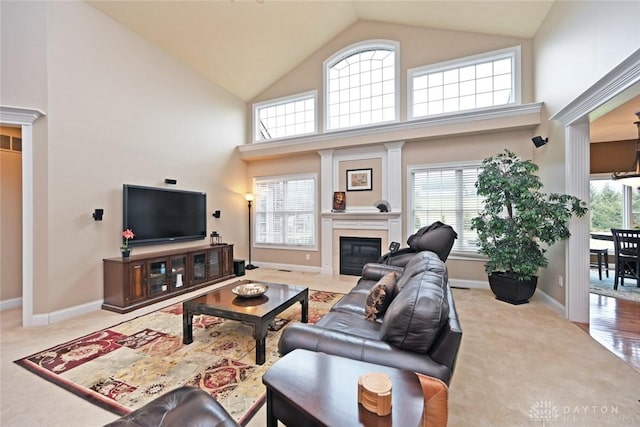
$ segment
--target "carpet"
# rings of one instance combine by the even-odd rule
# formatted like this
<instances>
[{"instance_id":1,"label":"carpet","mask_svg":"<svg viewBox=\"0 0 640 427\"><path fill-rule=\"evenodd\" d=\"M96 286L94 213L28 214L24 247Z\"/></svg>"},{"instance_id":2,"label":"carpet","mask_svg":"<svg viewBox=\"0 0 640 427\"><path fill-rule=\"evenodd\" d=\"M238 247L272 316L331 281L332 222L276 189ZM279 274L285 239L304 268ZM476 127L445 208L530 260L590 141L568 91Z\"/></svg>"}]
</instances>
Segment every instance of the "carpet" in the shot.
<instances>
[{"instance_id":1,"label":"carpet","mask_svg":"<svg viewBox=\"0 0 640 427\"><path fill-rule=\"evenodd\" d=\"M182 304L179 303L59 345L15 361L19 365L47 380L101 407L121 416L133 411L162 394L182 385L198 386L214 396L238 423L245 424L265 401L265 388L261 380L264 373L278 358L277 346L280 335L290 322L300 321L301 304L296 304L280 314L272 324L267 335L266 364L255 366L255 341L252 337L252 327L241 322L203 315L193 318L193 344L182 345ZM336 293L309 290L309 323L315 323L344 295Z\"/></svg>"},{"instance_id":2,"label":"carpet","mask_svg":"<svg viewBox=\"0 0 640 427\"><path fill-rule=\"evenodd\" d=\"M625 279L625 285L623 286L619 285L617 290L613 290L614 279L614 275L612 271L609 272L609 277L606 277L605 273L603 272L602 280L599 279L598 270L590 270L590 293L634 301L640 301L640 289L636 285L636 281L632 279Z\"/></svg>"}]
</instances>

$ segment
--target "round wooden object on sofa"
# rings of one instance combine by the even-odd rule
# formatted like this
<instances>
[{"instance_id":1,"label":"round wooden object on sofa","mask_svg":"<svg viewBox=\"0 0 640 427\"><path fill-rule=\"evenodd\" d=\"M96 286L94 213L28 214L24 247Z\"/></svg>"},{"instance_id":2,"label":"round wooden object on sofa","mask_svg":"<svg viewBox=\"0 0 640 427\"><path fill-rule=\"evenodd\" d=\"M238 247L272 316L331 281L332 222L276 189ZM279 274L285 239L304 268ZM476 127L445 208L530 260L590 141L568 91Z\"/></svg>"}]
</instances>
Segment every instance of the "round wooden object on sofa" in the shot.
<instances>
[{"instance_id":1,"label":"round wooden object on sofa","mask_svg":"<svg viewBox=\"0 0 640 427\"><path fill-rule=\"evenodd\" d=\"M358 382L358 402L366 409L371 412L375 413L379 416L385 416L391 413L391 396L392 384L390 379L386 374L375 372L360 376Z\"/></svg>"}]
</instances>

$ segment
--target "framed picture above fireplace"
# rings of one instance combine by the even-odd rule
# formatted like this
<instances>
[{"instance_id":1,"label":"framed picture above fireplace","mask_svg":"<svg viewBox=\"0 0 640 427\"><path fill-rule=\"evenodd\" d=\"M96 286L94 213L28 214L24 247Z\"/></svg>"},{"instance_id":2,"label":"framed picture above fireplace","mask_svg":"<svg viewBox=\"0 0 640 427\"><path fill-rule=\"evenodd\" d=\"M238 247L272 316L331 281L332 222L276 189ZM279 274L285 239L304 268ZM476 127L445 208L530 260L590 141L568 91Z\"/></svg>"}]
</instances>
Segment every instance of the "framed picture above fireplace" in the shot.
<instances>
[{"instance_id":1,"label":"framed picture above fireplace","mask_svg":"<svg viewBox=\"0 0 640 427\"><path fill-rule=\"evenodd\" d=\"M346 187L347 191L372 191L372 168L368 168L366 169L350 169L346 170Z\"/></svg>"}]
</instances>

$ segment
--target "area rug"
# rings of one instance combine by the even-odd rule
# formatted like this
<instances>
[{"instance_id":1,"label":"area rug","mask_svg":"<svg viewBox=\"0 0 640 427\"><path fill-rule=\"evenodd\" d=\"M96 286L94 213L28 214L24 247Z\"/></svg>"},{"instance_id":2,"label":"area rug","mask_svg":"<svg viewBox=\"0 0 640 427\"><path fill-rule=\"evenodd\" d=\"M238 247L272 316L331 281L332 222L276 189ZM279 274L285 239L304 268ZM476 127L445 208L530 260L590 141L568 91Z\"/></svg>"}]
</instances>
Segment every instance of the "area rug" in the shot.
<instances>
[{"instance_id":1,"label":"area rug","mask_svg":"<svg viewBox=\"0 0 640 427\"><path fill-rule=\"evenodd\" d=\"M600 280L597 270L591 270L590 275L590 293L634 301L640 301L640 289L636 285L636 281L632 279L625 279L625 285L623 286L619 285L617 290L613 290L614 276L612 270L607 278L603 271L603 275L602 280Z\"/></svg>"},{"instance_id":2,"label":"area rug","mask_svg":"<svg viewBox=\"0 0 640 427\"><path fill-rule=\"evenodd\" d=\"M241 322L203 315L193 317L193 343L187 346L182 343L182 304L178 303L151 313L87 335L15 361L19 365L77 395L118 415L124 415L140 407L162 394L183 385L190 385L202 388L216 398L237 422L244 425L264 403L265 389L261 379L266 370L278 359L277 344L282 331L292 322L301 321L301 304L296 304L280 314L272 324L267 335L266 364L255 365L255 341L252 337L252 327ZM336 293L309 290L309 323L315 323L344 295Z\"/></svg>"}]
</instances>

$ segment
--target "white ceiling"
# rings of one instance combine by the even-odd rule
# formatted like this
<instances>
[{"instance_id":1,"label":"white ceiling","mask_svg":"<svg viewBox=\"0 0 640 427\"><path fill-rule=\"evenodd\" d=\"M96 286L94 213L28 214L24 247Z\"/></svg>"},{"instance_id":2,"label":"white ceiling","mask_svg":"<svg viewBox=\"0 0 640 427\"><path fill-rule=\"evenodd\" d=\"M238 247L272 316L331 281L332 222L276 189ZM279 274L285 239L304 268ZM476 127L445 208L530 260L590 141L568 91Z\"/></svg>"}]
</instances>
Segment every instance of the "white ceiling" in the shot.
<instances>
[{"instance_id":1,"label":"white ceiling","mask_svg":"<svg viewBox=\"0 0 640 427\"><path fill-rule=\"evenodd\" d=\"M88 3L180 60L200 74L245 101L252 99L340 33L359 20L366 20L441 29L527 38L533 38L555 0L393 0L171 0L167 1L151 0L87 0ZM592 141L620 140L637 138L634 113L640 109L640 91L625 99L618 100L592 116Z\"/></svg>"},{"instance_id":2,"label":"white ceiling","mask_svg":"<svg viewBox=\"0 0 640 427\"><path fill-rule=\"evenodd\" d=\"M638 139L638 129L634 123L640 119L636 113L640 113L640 82L638 82L603 105L590 114L590 138L591 142L602 142Z\"/></svg>"}]
</instances>

